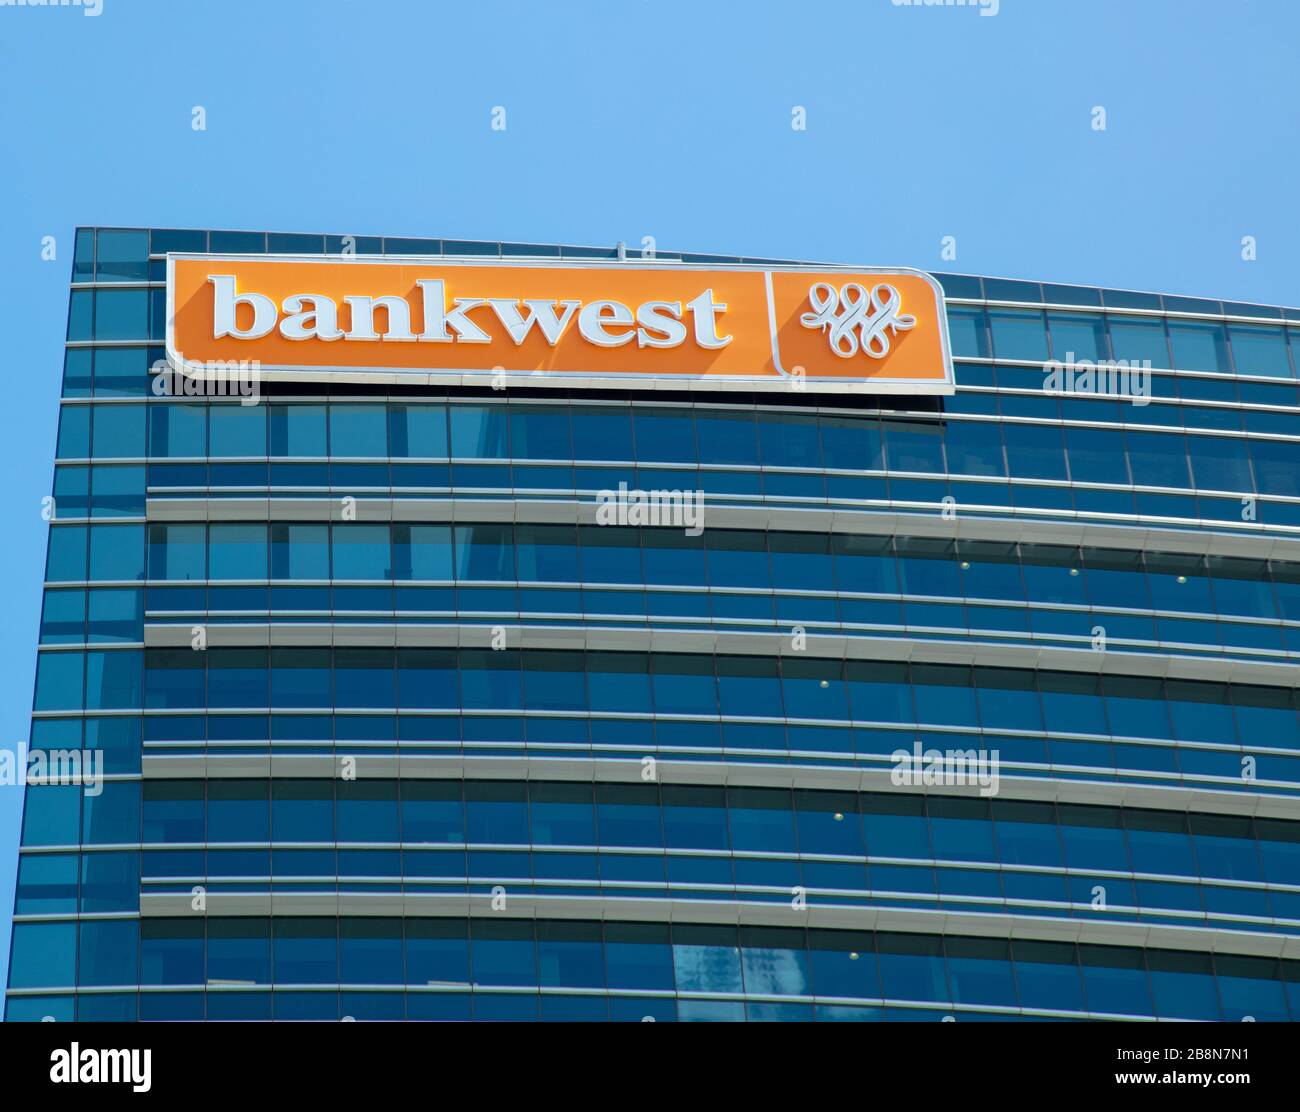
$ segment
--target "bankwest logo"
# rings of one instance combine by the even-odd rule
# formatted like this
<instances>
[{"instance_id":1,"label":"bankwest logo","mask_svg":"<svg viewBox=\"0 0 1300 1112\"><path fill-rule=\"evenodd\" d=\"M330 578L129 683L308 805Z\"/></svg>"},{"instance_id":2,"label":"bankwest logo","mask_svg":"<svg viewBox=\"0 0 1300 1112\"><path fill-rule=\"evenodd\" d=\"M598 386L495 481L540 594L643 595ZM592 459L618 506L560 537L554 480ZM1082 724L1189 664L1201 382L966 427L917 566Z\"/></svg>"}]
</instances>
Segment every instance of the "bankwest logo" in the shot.
<instances>
[{"instance_id":1,"label":"bankwest logo","mask_svg":"<svg viewBox=\"0 0 1300 1112\"><path fill-rule=\"evenodd\" d=\"M942 295L933 279L919 272L790 268L698 268L674 263L599 264L300 257L171 255L168 260L168 357L177 368L201 374L202 364L256 360L266 378L410 379L447 385L491 377L494 385L585 385L652 388L667 383L673 388L807 389L867 392L948 393L953 388Z\"/></svg>"}]
</instances>

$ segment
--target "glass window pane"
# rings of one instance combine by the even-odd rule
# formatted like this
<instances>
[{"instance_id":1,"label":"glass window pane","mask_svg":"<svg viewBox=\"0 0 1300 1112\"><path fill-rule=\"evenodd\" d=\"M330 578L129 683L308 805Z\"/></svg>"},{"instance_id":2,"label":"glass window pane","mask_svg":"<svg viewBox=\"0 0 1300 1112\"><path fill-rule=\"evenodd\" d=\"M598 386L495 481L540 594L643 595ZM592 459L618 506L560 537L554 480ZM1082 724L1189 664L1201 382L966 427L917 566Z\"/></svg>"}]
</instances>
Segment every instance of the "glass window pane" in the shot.
<instances>
[{"instance_id":1,"label":"glass window pane","mask_svg":"<svg viewBox=\"0 0 1300 1112\"><path fill-rule=\"evenodd\" d=\"M206 453L206 427L207 407L203 405L187 404L155 404L149 406L150 418L150 456L155 457L203 457Z\"/></svg>"},{"instance_id":2,"label":"glass window pane","mask_svg":"<svg viewBox=\"0 0 1300 1112\"><path fill-rule=\"evenodd\" d=\"M271 455L279 457L324 457L326 453L326 420L325 407L320 405L271 405L270 410Z\"/></svg>"},{"instance_id":3,"label":"glass window pane","mask_svg":"<svg viewBox=\"0 0 1300 1112\"><path fill-rule=\"evenodd\" d=\"M390 413L390 448L393 456L407 458L445 458L448 454L446 407L439 405L409 404L393 404Z\"/></svg>"},{"instance_id":4,"label":"glass window pane","mask_svg":"<svg viewBox=\"0 0 1300 1112\"><path fill-rule=\"evenodd\" d=\"M149 232L142 230L102 229L97 234L96 280L100 282L143 282L148 280Z\"/></svg>"},{"instance_id":5,"label":"glass window pane","mask_svg":"<svg viewBox=\"0 0 1300 1112\"><path fill-rule=\"evenodd\" d=\"M1011 359L1041 362L1048 358L1047 330L1044 314L1034 310L990 309L988 314L993 340L994 357L1001 359Z\"/></svg>"},{"instance_id":6,"label":"glass window pane","mask_svg":"<svg viewBox=\"0 0 1300 1112\"><path fill-rule=\"evenodd\" d=\"M1171 319L1168 323L1175 368L1185 370L1230 373L1226 336L1222 325L1216 323L1198 322Z\"/></svg>"},{"instance_id":7,"label":"glass window pane","mask_svg":"<svg viewBox=\"0 0 1300 1112\"><path fill-rule=\"evenodd\" d=\"M378 404L364 404L348 405L335 403L330 406L330 454L334 457L357 457L382 458L387 456L387 414L385 406Z\"/></svg>"},{"instance_id":8,"label":"glass window pane","mask_svg":"<svg viewBox=\"0 0 1300 1112\"><path fill-rule=\"evenodd\" d=\"M145 289L126 289L120 290L98 289L95 295L95 339L100 340L149 340L149 291Z\"/></svg>"},{"instance_id":9,"label":"glass window pane","mask_svg":"<svg viewBox=\"0 0 1300 1112\"><path fill-rule=\"evenodd\" d=\"M142 458L145 454L145 407L140 405L95 405L93 409L93 428L92 441L94 454L97 458L116 457Z\"/></svg>"},{"instance_id":10,"label":"glass window pane","mask_svg":"<svg viewBox=\"0 0 1300 1112\"><path fill-rule=\"evenodd\" d=\"M210 526L209 545L209 576L213 579L244 580L263 580L267 578L267 526L259 524L214 523Z\"/></svg>"},{"instance_id":11,"label":"glass window pane","mask_svg":"<svg viewBox=\"0 0 1300 1112\"><path fill-rule=\"evenodd\" d=\"M1236 374L1284 378L1292 377L1285 335L1281 329L1233 324L1229 324L1228 328Z\"/></svg>"},{"instance_id":12,"label":"glass window pane","mask_svg":"<svg viewBox=\"0 0 1300 1112\"><path fill-rule=\"evenodd\" d=\"M1047 315L1051 334L1053 359L1061 362L1097 361L1109 358L1104 318L1097 314L1052 312Z\"/></svg>"},{"instance_id":13,"label":"glass window pane","mask_svg":"<svg viewBox=\"0 0 1300 1112\"><path fill-rule=\"evenodd\" d=\"M260 405L249 406L237 405L212 405L210 416L210 454L215 457L261 457L266 455L266 417L264 408Z\"/></svg>"},{"instance_id":14,"label":"glass window pane","mask_svg":"<svg viewBox=\"0 0 1300 1112\"><path fill-rule=\"evenodd\" d=\"M1171 366L1163 320L1111 317L1108 318L1114 358L1142 365L1147 360L1152 369L1164 369Z\"/></svg>"}]
</instances>

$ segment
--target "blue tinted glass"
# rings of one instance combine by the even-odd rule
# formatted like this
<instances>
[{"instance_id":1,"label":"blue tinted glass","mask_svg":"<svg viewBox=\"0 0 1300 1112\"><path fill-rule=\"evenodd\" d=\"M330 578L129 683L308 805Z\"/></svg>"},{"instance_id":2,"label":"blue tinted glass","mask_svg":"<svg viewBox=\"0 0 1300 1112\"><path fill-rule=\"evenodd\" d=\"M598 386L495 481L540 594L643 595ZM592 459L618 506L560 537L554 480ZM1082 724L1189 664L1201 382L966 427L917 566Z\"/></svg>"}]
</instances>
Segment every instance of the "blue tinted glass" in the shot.
<instances>
[{"instance_id":1,"label":"blue tinted glass","mask_svg":"<svg viewBox=\"0 0 1300 1112\"><path fill-rule=\"evenodd\" d=\"M99 348L95 353L94 364L94 392L97 397L142 396L146 393L149 383L148 374L149 366L148 349L141 347Z\"/></svg>"},{"instance_id":2,"label":"blue tinted glass","mask_svg":"<svg viewBox=\"0 0 1300 1112\"><path fill-rule=\"evenodd\" d=\"M72 854L22 856L19 861L15 910L16 914L44 914L75 913L77 909L78 857Z\"/></svg>"},{"instance_id":3,"label":"blue tinted glass","mask_svg":"<svg viewBox=\"0 0 1300 1112\"><path fill-rule=\"evenodd\" d=\"M93 323L94 301L94 293L89 290L73 290L70 295L67 337L68 341L85 341L93 339L94 333Z\"/></svg>"},{"instance_id":4,"label":"blue tinted glass","mask_svg":"<svg viewBox=\"0 0 1300 1112\"><path fill-rule=\"evenodd\" d=\"M267 530L266 525L222 523L213 523L209 530L209 576L214 579L258 580L267 578Z\"/></svg>"},{"instance_id":5,"label":"blue tinted glass","mask_svg":"<svg viewBox=\"0 0 1300 1112\"><path fill-rule=\"evenodd\" d=\"M993 341L993 351L996 358L1041 362L1048 358L1047 332L1044 314L1033 310L989 309L988 315Z\"/></svg>"},{"instance_id":6,"label":"blue tinted glass","mask_svg":"<svg viewBox=\"0 0 1300 1112\"><path fill-rule=\"evenodd\" d=\"M74 252L73 282L90 282L94 277L95 229L82 227L76 230Z\"/></svg>"},{"instance_id":7,"label":"blue tinted glass","mask_svg":"<svg viewBox=\"0 0 1300 1112\"><path fill-rule=\"evenodd\" d=\"M387 411L382 404L363 404L349 405L335 403L330 406L330 454L336 457L384 457L388 454L387 441Z\"/></svg>"},{"instance_id":8,"label":"blue tinted glass","mask_svg":"<svg viewBox=\"0 0 1300 1112\"><path fill-rule=\"evenodd\" d=\"M1048 316L1053 358L1061 362L1071 362L1084 360L1095 361L1106 359L1109 355L1104 318L1098 314L1050 312Z\"/></svg>"},{"instance_id":9,"label":"blue tinted glass","mask_svg":"<svg viewBox=\"0 0 1300 1112\"><path fill-rule=\"evenodd\" d=\"M942 428L936 424L922 423L885 422L884 427L889 469L896 471L910 471L942 473L944 469Z\"/></svg>"},{"instance_id":10,"label":"blue tinted glass","mask_svg":"<svg viewBox=\"0 0 1300 1112\"><path fill-rule=\"evenodd\" d=\"M1066 479L1065 452L1060 430L1056 427L1014 424L1008 424L1004 430L1008 466L1012 477L1062 480Z\"/></svg>"},{"instance_id":11,"label":"blue tinted glass","mask_svg":"<svg viewBox=\"0 0 1300 1112\"><path fill-rule=\"evenodd\" d=\"M509 451L507 409L503 406L475 406L453 405L450 409L450 440L452 456L462 458L506 458Z\"/></svg>"},{"instance_id":12,"label":"blue tinted glass","mask_svg":"<svg viewBox=\"0 0 1300 1112\"><path fill-rule=\"evenodd\" d=\"M395 404L390 407L390 422L389 439L391 454L395 457L420 458L439 458L447 456L447 418L445 406L437 405L415 404Z\"/></svg>"},{"instance_id":13,"label":"blue tinted glass","mask_svg":"<svg viewBox=\"0 0 1300 1112\"><path fill-rule=\"evenodd\" d=\"M876 421L852 418L825 417L820 419L821 444L823 465L828 468L850 470L882 470L884 465L883 452L880 430Z\"/></svg>"},{"instance_id":14,"label":"blue tinted glass","mask_svg":"<svg viewBox=\"0 0 1300 1112\"><path fill-rule=\"evenodd\" d=\"M279 457L323 457L326 453L326 413L324 405L274 405L270 407L270 433L271 455Z\"/></svg>"},{"instance_id":15,"label":"blue tinted glass","mask_svg":"<svg viewBox=\"0 0 1300 1112\"><path fill-rule=\"evenodd\" d=\"M113 404L93 406L93 426L92 439L94 455L98 457L143 457L145 453L145 406Z\"/></svg>"},{"instance_id":16,"label":"blue tinted glass","mask_svg":"<svg viewBox=\"0 0 1300 1112\"><path fill-rule=\"evenodd\" d=\"M1227 341L1223 326L1219 324L1170 319L1168 325L1173 352L1174 365L1177 369L1226 373L1231 371L1227 348Z\"/></svg>"},{"instance_id":17,"label":"blue tinted glass","mask_svg":"<svg viewBox=\"0 0 1300 1112\"><path fill-rule=\"evenodd\" d=\"M1274 328L1229 324L1228 328L1236 374L1282 378L1291 378L1292 374L1285 334L1280 328Z\"/></svg>"},{"instance_id":18,"label":"blue tinted glass","mask_svg":"<svg viewBox=\"0 0 1300 1112\"><path fill-rule=\"evenodd\" d=\"M75 984L77 949L77 923L18 923L13 927L10 984L11 988L54 987L69 987Z\"/></svg>"},{"instance_id":19,"label":"blue tinted glass","mask_svg":"<svg viewBox=\"0 0 1300 1112\"><path fill-rule=\"evenodd\" d=\"M1159 369L1171 366L1163 320L1110 316L1108 320L1114 359L1140 364L1148 360L1151 367Z\"/></svg>"},{"instance_id":20,"label":"blue tinted glass","mask_svg":"<svg viewBox=\"0 0 1300 1112\"><path fill-rule=\"evenodd\" d=\"M332 528L332 553L334 578L342 580L379 580L392 578L392 564L390 546L390 531L387 525L335 524Z\"/></svg>"},{"instance_id":21,"label":"blue tinted glass","mask_svg":"<svg viewBox=\"0 0 1300 1112\"><path fill-rule=\"evenodd\" d=\"M673 953L676 987L680 992L740 992L744 990L739 948L735 944L734 932L725 928L678 929L675 935ZM717 940L707 939L709 934L717 934Z\"/></svg>"},{"instance_id":22,"label":"blue tinted glass","mask_svg":"<svg viewBox=\"0 0 1300 1112\"><path fill-rule=\"evenodd\" d=\"M947 313L951 346L954 357L987 358L990 353L984 309L964 306L949 306Z\"/></svg>"},{"instance_id":23,"label":"blue tinted glass","mask_svg":"<svg viewBox=\"0 0 1300 1112\"><path fill-rule=\"evenodd\" d=\"M263 406L223 405L212 405L210 412L210 452L211 456L238 457L259 457L267 454L266 431L266 414Z\"/></svg>"},{"instance_id":24,"label":"blue tinted glass","mask_svg":"<svg viewBox=\"0 0 1300 1112\"><path fill-rule=\"evenodd\" d=\"M701 409L696 411L695 419L701 463L732 464L746 464L753 465L758 463L757 428L753 413L742 412L726 412Z\"/></svg>"},{"instance_id":25,"label":"blue tinted glass","mask_svg":"<svg viewBox=\"0 0 1300 1112\"><path fill-rule=\"evenodd\" d=\"M91 407L82 405L72 406L64 405L60 412L57 455L59 459L78 458L86 458L90 456L90 441Z\"/></svg>"},{"instance_id":26,"label":"blue tinted glass","mask_svg":"<svg viewBox=\"0 0 1300 1112\"><path fill-rule=\"evenodd\" d=\"M139 923L133 920L81 922L81 950L78 955L77 974L77 985L133 985L136 981L136 959L139 947Z\"/></svg>"},{"instance_id":27,"label":"blue tinted glass","mask_svg":"<svg viewBox=\"0 0 1300 1112\"><path fill-rule=\"evenodd\" d=\"M138 580L144 578L144 527L140 525L95 525L90 528L89 565L89 578L96 580Z\"/></svg>"},{"instance_id":28,"label":"blue tinted glass","mask_svg":"<svg viewBox=\"0 0 1300 1112\"><path fill-rule=\"evenodd\" d=\"M147 231L104 229L99 231L97 239L96 279L100 282L142 282L148 280L149 235Z\"/></svg>"},{"instance_id":29,"label":"blue tinted glass","mask_svg":"<svg viewBox=\"0 0 1300 1112\"><path fill-rule=\"evenodd\" d=\"M329 526L322 524L272 524L271 529L271 577L277 579L328 580L330 576Z\"/></svg>"},{"instance_id":30,"label":"blue tinted glass","mask_svg":"<svg viewBox=\"0 0 1300 1112\"><path fill-rule=\"evenodd\" d=\"M150 455L154 457L184 457L203 456L206 452L206 407L201 405L177 404L156 404L150 407Z\"/></svg>"},{"instance_id":31,"label":"blue tinted glass","mask_svg":"<svg viewBox=\"0 0 1300 1112\"><path fill-rule=\"evenodd\" d=\"M1250 492L1253 488L1247 441L1238 438L1196 437L1191 455L1195 485L1201 489Z\"/></svg>"},{"instance_id":32,"label":"blue tinted glass","mask_svg":"<svg viewBox=\"0 0 1300 1112\"><path fill-rule=\"evenodd\" d=\"M125 289L121 290L99 289L95 295L95 339L100 340L143 340L149 338L149 291L142 289Z\"/></svg>"},{"instance_id":33,"label":"blue tinted glass","mask_svg":"<svg viewBox=\"0 0 1300 1112\"><path fill-rule=\"evenodd\" d=\"M90 395L92 383L92 348L68 348L65 354L65 360L63 386L63 397L86 397Z\"/></svg>"},{"instance_id":34,"label":"blue tinted glass","mask_svg":"<svg viewBox=\"0 0 1300 1112\"><path fill-rule=\"evenodd\" d=\"M1135 480L1143 485L1177 487L1190 486L1189 479L1186 443L1182 435L1129 432L1127 438L1129 456Z\"/></svg>"}]
</instances>

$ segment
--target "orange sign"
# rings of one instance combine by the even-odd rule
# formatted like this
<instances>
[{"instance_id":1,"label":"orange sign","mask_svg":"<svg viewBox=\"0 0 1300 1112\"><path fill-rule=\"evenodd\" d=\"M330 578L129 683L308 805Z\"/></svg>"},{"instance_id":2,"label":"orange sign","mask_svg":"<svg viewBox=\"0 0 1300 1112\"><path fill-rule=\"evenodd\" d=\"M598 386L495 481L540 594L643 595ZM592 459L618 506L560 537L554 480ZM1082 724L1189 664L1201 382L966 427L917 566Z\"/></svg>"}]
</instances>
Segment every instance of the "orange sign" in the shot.
<instances>
[{"instance_id":1,"label":"orange sign","mask_svg":"<svg viewBox=\"0 0 1300 1112\"><path fill-rule=\"evenodd\" d=\"M167 354L174 367L201 375L205 365L252 361L265 378L319 379L460 384L491 380L497 385L696 389L795 390L882 393L952 393L953 386L943 295L933 277L917 271L797 267L695 266L668 261L590 262L295 256L170 255L167 266Z\"/></svg>"}]
</instances>

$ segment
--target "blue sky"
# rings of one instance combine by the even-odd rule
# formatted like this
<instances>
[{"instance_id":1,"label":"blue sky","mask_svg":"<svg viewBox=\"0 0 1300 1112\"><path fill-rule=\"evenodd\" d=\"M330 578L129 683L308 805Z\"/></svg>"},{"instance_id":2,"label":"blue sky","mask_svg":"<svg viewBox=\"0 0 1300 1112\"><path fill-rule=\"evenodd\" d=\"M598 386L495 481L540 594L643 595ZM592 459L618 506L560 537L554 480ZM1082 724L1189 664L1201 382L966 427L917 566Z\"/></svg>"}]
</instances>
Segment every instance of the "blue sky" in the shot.
<instances>
[{"instance_id":1,"label":"blue sky","mask_svg":"<svg viewBox=\"0 0 1300 1112\"><path fill-rule=\"evenodd\" d=\"M185 0L102 0L102 11L0 6L0 312L6 351L0 442L7 514L0 564L7 621L0 623L0 744L9 749L28 732L46 528L39 505L50 484L74 226L81 224L234 228L605 244L653 236L659 248L961 271L1297 305L1300 86L1294 78L1300 7L1291 0L1240 0L1227 4L1164 0L1001 0L993 17L974 7L910 7L887 0L725 3L720 0L479 0L471 5L413 0ZM0 786L0 970L6 967L21 791ZM42 236L56 237L56 261L41 261ZM955 236L957 260L941 261L941 242ZM1255 237L1258 258L1242 260L1242 237ZM191 129L193 107L205 108L207 131ZM505 130L490 127L495 107L505 108ZM805 111L806 131L791 128L795 108ZM1095 107L1105 108L1106 130L1093 129Z\"/></svg>"}]
</instances>

